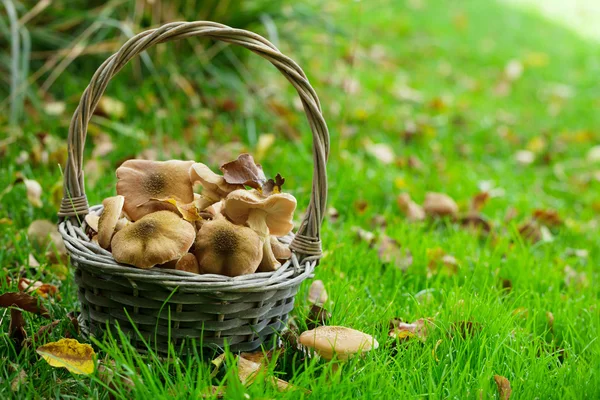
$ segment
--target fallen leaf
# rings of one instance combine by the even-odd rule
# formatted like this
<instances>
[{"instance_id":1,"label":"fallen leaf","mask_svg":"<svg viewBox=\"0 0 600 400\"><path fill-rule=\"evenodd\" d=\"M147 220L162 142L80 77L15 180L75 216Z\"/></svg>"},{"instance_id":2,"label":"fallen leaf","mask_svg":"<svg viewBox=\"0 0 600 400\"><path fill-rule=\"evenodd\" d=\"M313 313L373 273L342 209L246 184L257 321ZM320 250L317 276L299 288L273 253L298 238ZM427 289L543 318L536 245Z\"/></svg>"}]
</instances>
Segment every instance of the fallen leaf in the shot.
<instances>
[{"instance_id":1,"label":"fallen leaf","mask_svg":"<svg viewBox=\"0 0 600 400\"><path fill-rule=\"evenodd\" d=\"M96 158L100 159L104 158L111 153L114 149L114 144L111 136L105 133L101 133L94 136L94 147L92 153L92 158Z\"/></svg>"},{"instance_id":2,"label":"fallen leaf","mask_svg":"<svg viewBox=\"0 0 600 400\"><path fill-rule=\"evenodd\" d=\"M71 372L77 374L83 374L88 375L94 372L95 368L94 359L95 353L92 347L88 344L82 344L74 339L62 339L57 342L51 342L37 348L36 352L41 355L44 360L54 367L64 367Z\"/></svg>"},{"instance_id":3,"label":"fallen leaf","mask_svg":"<svg viewBox=\"0 0 600 400\"><path fill-rule=\"evenodd\" d=\"M152 198L148 201L156 201L170 204L176 207L177 210L184 220L191 222L198 221L202 219L199 213L199 210L197 206L195 201L190 203L184 203L175 198L171 196L171 197L160 199L156 198ZM141 206L145 204L145 203L138 205Z\"/></svg>"},{"instance_id":4,"label":"fallen leaf","mask_svg":"<svg viewBox=\"0 0 600 400\"><path fill-rule=\"evenodd\" d=\"M272 194L276 194L281 193L281 189L283 185L285 182L285 178L284 178L279 174L277 174L275 180L271 179L267 180L267 181L262 187L262 194L266 196L268 196Z\"/></svg>"},{"instance_id":5,"label":"fallen leaf","mask_svg":"<svg viewBox=\"0 0 600 400\"><path fill-rule=\"evenodd\" d=\"M380 242L378 250L378 254L380 261L384 264L392 264L401 271L405 271L413 264L413 256L409 249L403 249L398 241L384 234Z\"/></svg>"},{"instance_id":6,"label":"fallen leaf","mask_svg":"<svg viewBox=\"0 0 600 400\"><path fill-rule=\"evenodd\" d=\"M376 214L371 220L371 225L373 229L379 229L384 230L387 226L387 218L383 215L380 214Z\"/></svg>"},{"instance_id":7,"label":"fallen leaf","mask_svg":"<svg viewBox=\"0 0 600 400\"><path fill-rule=\"evenodd\" d=\"M41 303L39 299L30 295L26 293L18 292L8 292L0 295L0 307L4 307L6 308L14 306L28 312L34 313L46 318L50 317L48 310Z\"/></svg>"},{"instance_id":8,"label":"fallen leaf","mask_svg":"<svg viewBox=\"0 0 600 400\"><path fill-rule=\"evenodd\" d=\"M318 305L322 305L326 303L328 299L328 295L323 282L320 280L314 280L311 284L309 290L308 296L308 300L309 304Z\"/></svg>"},{"instance_id":9,"label":"fallen leaf","mask_svg":"<svg viewBox=\"0 0 600 400\"><path fill-rule=\"evenodd\" d=\"M456 217L458 210L458 206L454 200L447 195L442 193L428 192L425 197L423 208L425 214L431 217L440 217L449 216Z\"/></svg>"},{"instance_id":10,"label":"fallen leaf","mask_svg":"<svg viewBox=\"0 0 600 400\"><path fill-rule=\"evenodd\" d=\"M367 201L365 200L358 200L354 202L354 208L357 212L359 214L364 214L366 211L369 205Z\"/></svg>"},{"instance_id":11,"label":"fallen leaf","mask_svg":"<svg viewBox=\"0 0 600 400\"><path fill-rule=\"evenodd\" d=\"M563 224L563 222L559 215L557 211L553 210L549 210L535 209L532 215L532 218L544 225L550 227L554 227L559 226Z\"/></svg>"},{"instance_id":12,"label":"fallen leaf","mask_svg":"<svg viewBox=\"0 0 600 400\"><path fill-rule=\"evenodd\" d=\"M396 156L391 146L387 144L382 143L378 143L374 144L375 143L365 142L365 148L367 152L381 162L382 164L387 165L392 164L394 161Z\"/></svg>"},{"instance_id":13,"label":"fallen leaf","mask_svg":"<svg viewBox=\"0 0 600 400\"><path fill-rule=\"evenodd\" d=\"M121 119L125 116L126 110L125 104L121 101L105 95L100 98L96 109L95 114L109 117L113 119Z\"/></svg>"},{"instance_id":14,"label":"fallen leaf","mask_svg":"<svg viewBox=\"0 0 600 400\"><path fill-rule=\"evenodd\" d=\"M21 385L25 384L27 381L27 375L24 369L20 369L17 375L11 382L11 383L10 387L12 392L16 392L19 391Z\"/></svg>"},{"instance_id":15,"label":"fallen leaf","mask_svg":"<svg viewBox=\"0 0 600 400\"><path fill-rule=\"evenodd\" d=\"M429 270L427 275L429 278L435 275L442 273L445 275L450 276L457 274L459 267L458 262L454 256L447 254L443 249L438 247L439 248L427 249L426 253L428 261L427 269Z\"/></svg>"},{"instance_id":16,"label":"fallen leaf","mask_svg":"<svg viewBox=\"0 0 600 400\"><path fill-rule=\"evenodd\" d=\"M518 228L518 232L522 238L528 240L533 243L539 242L542 238L542 233L540 224L534 220L529 220L521 224Z\"/></svg>"},{"instance_id":17,"label":"fallen leaf","mask_svg":"<svg viewBox=\"0 0 600 400\"><path fill-rule=\"evenodd\" d=\"M97 369L98 378L110 388L113 390L118 391L118 388L121 387L128 393L135 388L135 383L128 377L122 374L115 373L114 368L114 363L109 363L110 367L106 362L100 362Z\"/></svg>"},{"instance_id":18,"label":"fallen leaf","mask_svg":"<svg viewBox=\"0 0 600 400\"><path fill-rule=\"evenodd\" d=\"M478 193L471 199L470 210L472 212L480 212L488 202L490 198L491 197L489 192L485 191L483 192Z\"/></svg>"},{"instance_id":19,"label":"fallen leaf","mask_svg":"<svg viewBox=\"0 0 600 400\"><path fill-rule=\"evenodd\" d=\"M45 102L43 105L44 112L50 116L58 116L62 115L65 111L66 110L66 106L64 102L60 101L48 101L50 102Z\"/></svg>"},{"instance_id":20,"label":"fallen leaf","mask_svg":"<svg viewBox=\"0 0 600 400\"><path fill-rule=\"evenodd\" d=\"M399 207L404 213L408 221L423 221L426 217L424 209L419 205L413 201L408 193L402 193L397 198L397 203Z\"/></svg>"},{"instance_id":21,"label":"fallen leaf","mask_svg":"<svg viewBox=\"0 0 600 400\"><path fill-rule=\"evenodd\" d=\"M270 133L267 133L259 135L256 147L255 153L256 159L260 161L264 159L270 149L275 142L276 138L274 134Z\"/></svg>"},{"instance_id":22,"label":"fallen leaf","mask_svg":"<svg viewBox=\"0 0 600 400\"><path fill-rule=\"evenodd\" d=\"M241 356L237 356L237 366L238 376L243 385L247 386L252 384L259 376L265 375L263 379L273 385L280 391L301 389L281 379L271 376L266 376L267 372L261 364L248 360ZM302 389L307 394L309 391Z\"/></svg>"},{"instance_id":23,"label":"fallen leaf","mask_svg":"<svg viewBox=\"0 0 600 400\"><path fill-rule=\"evenodd\" d=\"M388 335L393 338L401 340L406 340L415 337L424 342L427 338L431 330L434 327L432 318L421 318L412 323L406 323L399 319L393 319L390 323L390 329Z\"/></svg>"},{"instance_id":24,"label":"fallen leaf","mask_svg":"<svg viewBox=\"0 0 600 400\"><path fill-rule=\"evenodd\" d=\"M328 207L327 211L327 215L329 219L332 223L334 223L338 221L340 215L338 210L336 208L332 207Z\"/></svg>"},{"instance_id":25,"label":"fallen leaf","mask_svg":"<svg viewBox=\"0 0 600 400\"><path fill-rule=\"evenodd\" d=\"M481 215L476 213L470 213L461 217L460 217L458 221L461 226L472 231L476 233L490 233L492 229L491 223Z\"/></svg>"},{"instance_id":26,"label":"fallen leaf","mask_svg":"<svg viewBox=\"0 0 600 400\"><path fill-rule=\"evenodd\" d=\"M223 173L223 177L227 183L241 185L249 186L256 189L261 189L267 180L261 166L255 163L253 157L249 154L245 153L238 156L236 160L223 164L220 168Z\"/></svg>"},{"instance_id":27,"label":"fallen leaf","mask_svg":"<svg viewBox=\"0 0 600 400\"><path fill-rule=\"evenodd\" d=\"M511 395L512 391L509 380L505 377L498 375L494 375L494 379L496 383L498 390L500 400L509 400Z\"/></svg>"}]
</instances>

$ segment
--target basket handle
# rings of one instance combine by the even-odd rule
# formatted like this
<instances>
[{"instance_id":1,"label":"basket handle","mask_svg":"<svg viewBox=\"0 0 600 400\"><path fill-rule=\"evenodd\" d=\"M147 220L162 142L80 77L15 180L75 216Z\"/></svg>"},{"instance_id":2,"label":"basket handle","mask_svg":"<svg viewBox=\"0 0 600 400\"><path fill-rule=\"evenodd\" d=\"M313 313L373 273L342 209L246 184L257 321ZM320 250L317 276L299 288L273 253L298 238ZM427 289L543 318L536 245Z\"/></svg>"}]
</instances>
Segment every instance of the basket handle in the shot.
<instances>
[{"instance_id":1,"label":"basket handle","mask_svg":"<svg viewBox=\"0 0 600 400\"><path fill-rule=\"evenodd\" d=\"M132 58L155 44L195 36L200 36L235 44L242 46L270 61L288 80L297 91L301 99L313 135L313 184L309 206L290 248L300 255L316 259L321 257L320 229L325 211L327 196L327 186L326 165L330 147L328 129L322 114L319 100L301 68L292 60L280 52L276 47L263 37L251 32L208 21L168 23L158 28L141 32L127 41L116 53L111 56L98 68L84 92L71 120L68 137L68 158L64 173L64 187L63 198L59 213L60 219L85 216L89 211L84 185L83 162L84 146L90 119L111 78L127 64Z\"/></svg>"}]
</instances>

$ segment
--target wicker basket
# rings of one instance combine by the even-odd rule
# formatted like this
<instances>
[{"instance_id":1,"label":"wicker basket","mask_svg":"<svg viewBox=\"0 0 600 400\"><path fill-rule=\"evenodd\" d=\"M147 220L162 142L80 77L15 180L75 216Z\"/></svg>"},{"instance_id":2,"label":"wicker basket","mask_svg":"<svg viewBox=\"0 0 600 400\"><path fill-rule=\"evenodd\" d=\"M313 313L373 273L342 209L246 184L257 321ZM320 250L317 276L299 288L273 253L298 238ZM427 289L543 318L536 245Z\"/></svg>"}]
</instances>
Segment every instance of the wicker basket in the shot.
<instances>
[{"instance_id":1,"label":"wicker basket","mask_svg":"<svg viewBox=\"0 0 600 400\"><path fill-rule=\"evenodd\" d=\"M159 28L143 32L133 37L99 67L85 91L71 121L68 138L68 160L64 173L64 195L59 213L59 231L62 235L76 271L75 276L81 308L80 322L84 335L93 335L99 338L118 327L141 352L147 350L146 342L157 352L165 354L172 343L180 353L210 348L219 350L228 345L232 351L253 351L263 344L268 346L284 326L300 284L312 274L321 256L320 228L325 210L327 190L326 163L329 151L329 135L317 96L300 67L260 35L212 22L199 21L169 23ZM275 272L259 273L231 278L214 274L197 275L181 271L156 269L142 270L117 263L110 253L91 242L85 232L84 216L89 213L101 214L102 206L89 207L84 189L83 156L88 123L111 78L132 58L155 44L193 36L201 36L243 46L271 62L295 87L301 99L313 136L313 185L309 206L297 233L281 239L290 245L293 256Z\"/></svg>"}]
</instances>

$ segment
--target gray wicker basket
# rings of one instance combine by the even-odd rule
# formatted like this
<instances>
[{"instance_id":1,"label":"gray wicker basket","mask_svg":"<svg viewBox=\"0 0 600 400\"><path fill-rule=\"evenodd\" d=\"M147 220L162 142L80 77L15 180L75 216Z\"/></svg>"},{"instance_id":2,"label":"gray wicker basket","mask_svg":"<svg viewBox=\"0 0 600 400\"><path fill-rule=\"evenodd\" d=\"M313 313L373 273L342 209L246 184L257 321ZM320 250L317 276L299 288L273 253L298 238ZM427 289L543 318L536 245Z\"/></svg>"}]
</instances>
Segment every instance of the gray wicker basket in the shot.
<instances>
[{"instance_id":1,"label":"gray wicker basket","mask_svg":"<svg viewBox=\"0 0 600 400\"><path fill-rule=\"evenodd\" d=\"M159 28L143 32L133 37L99 67L84 92L70 124L68 139L68 160L64 173L64 195L59 213L59 229L76 270L75 276L81 308L80 323L84 334L101 338L108 330L121 329L140 351L147 351L147 345L159 353L166 353L171 343L180 353L210 348L219 350L227 345L233 351L251 351L277 337L294 305L294 297L302 281L311 276L321 256L320 228L325 210L327 191L326 163L329 152L329 135L318 98L301 68L260 35L212 22L199 21L169 23ZM295 87L301 99L313 135L313 185L309 206L297 233L281 239L291 245L292 257L275 272L259 273L231 278L212 274L198 275L180 271L155 269L143 270L117 263L110 253L91 242L85 232L84 216L89 213L101 214L102 206L89 207L84 188L83 157L88 123L111 78L132 58L155 44L193 36L202 36L242 46L270 61Z\"/></svg>"}]
</instances>

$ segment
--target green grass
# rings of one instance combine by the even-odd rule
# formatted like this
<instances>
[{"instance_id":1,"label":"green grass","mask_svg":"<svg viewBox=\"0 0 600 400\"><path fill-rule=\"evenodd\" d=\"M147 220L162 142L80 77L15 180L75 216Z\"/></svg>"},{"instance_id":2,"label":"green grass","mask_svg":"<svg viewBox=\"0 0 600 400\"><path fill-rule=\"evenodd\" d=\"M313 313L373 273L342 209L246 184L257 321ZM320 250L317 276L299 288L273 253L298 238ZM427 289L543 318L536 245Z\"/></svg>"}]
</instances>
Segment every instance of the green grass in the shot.
<instances>
[{"instance_id":1,"label":"green grass","mask_svg":"<svg viewBox=\"0 0 600 400\"><path fill-rule=\"evenodd\" d=\"M379 349L342 367L340 374L331 376L329 363L308 359L289 348L271 368L278 376L312 392L311 398L499 398L493 377L496 373L510 379L514 399L551 398L579 399L600 397L600 324L598 272L600 245L598 238L600 182L594 176L600 167L585 160L588 149L600 142L600 47L538 17L487 1L447 1L403 2L390 0L321 6L326 24L307 25L291 19L277 26L287 39L280 47L303 67L320 96L333 140L329 167L329 205L339 210L339 219L323 224L323 242L326 253L315 275L324 282L330 297L331 324L349 326L371 334L382 344ZM302 209L307 205L311 174L308 126L294 107L292 88L263 59L249 58L243 67L218 72L177 51L175 45L150 53L156 69L142 82L132 78L136 71L126 67L109 87L106 95L124 101L127 112L121 120L93 118L90 133L91 144L101 131L112 136L116 148L104 158L102 170L86 170L89 201L94 204L114 193L114 167L119 161L153 148L160 158L186 157L178 148L193 152L197 161L220 162L216 149L226 154L232 141L253 153L259 133L275 133L279 139L261 162L269 175L281 172ZM0 263L3 275L25 276L60 285L61 300L48 305L57 320L78 308L72 276L60 281L40 251L27 242L26 229L33 219L57 219L51 190L61 179L58 164L71 113L93 72L84 61L71 65L54 85L53 97L66 102L68 113L59 117L46 115L41 108L47 99L26 104L27 116L18 129L9 129L7 113L0 114L0 151L0 187L9 186L18 171L43 184L43 208L34 208L24 200L25 189L20 184L1 197L0 216L13 222L0 224ZM109 341L98 344L100 357L115 360L118 372L134 380L132 392L117 384L113 394L127 398L195 398L209 384L224 384L230 398L302 397L302 392L279 394L263 382L242 388L231 369L211 381L209 362L198 357L175 358L170 362L137 355L130 347ZM47 365L32 349L17 355L7 334L10 313L0 312L0 396L4 398L109 398L106 386L96 377L79 377ZM448 221L408 224L395 202L399 193L406 191L420 203L428 190L449 193L465 211L481 181L492 181L505 195L491 199L483 212L493 223L495 235L481 238ZM352 226L372 230L371 221L376 214L386 216L385 232L411 251L415 261L405 273L379 261L377 250L356 239ZM536 209L555 209L566 223L552 230L554 241L533 244L521 238L516 229ZM408 321L433 316L435 326L425 342L397 344L387 338L388 322L396 316ZM365 151L365 139L391 145L399 160L416 155L424 165L418 170L400 164L384 165ZM440 247L460 262L457 275L427 277L428 250ZM40 131L60 140L49 163L17 162L21 152L31 153ZM507 96L499 96L495 90L509 61L518 59L525 68ZM293 314L302 326L307 313L307 282L298 294ZM536 148L538 160L527 167L514 160L516 150ZM588 284L565 284L565 266L585 274ZM409 102L396 95L403 84L418 91L423 101ZM477 327L472 335L460 336L452 326L470 320ZM15 394L9 387L20 368L27 372L27 380ZM193 86L194 97L182 92L175 81L183 73ZM26 315L30 335L43 323L39 318ZM341 84L355 81L361 83L356 94L345 93ZM30 252L43 264L41 269L26 266ZM570 256L568 249L588 249L588 258ZM503 221L510 208L515 208L518 216L508 224ZM411 140L404 140L411 123L419 127ZM502 290L502 279L510 279L512 291ZM48 340L59 340L62 329L57 329ZM362 213L354 205L361 201L368 205ZM548 325L547 312L554 314L553 329ZM226 100L238 105L232 111L223 105Z\"/></svg>"}]
</instances>

